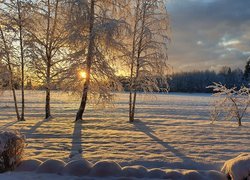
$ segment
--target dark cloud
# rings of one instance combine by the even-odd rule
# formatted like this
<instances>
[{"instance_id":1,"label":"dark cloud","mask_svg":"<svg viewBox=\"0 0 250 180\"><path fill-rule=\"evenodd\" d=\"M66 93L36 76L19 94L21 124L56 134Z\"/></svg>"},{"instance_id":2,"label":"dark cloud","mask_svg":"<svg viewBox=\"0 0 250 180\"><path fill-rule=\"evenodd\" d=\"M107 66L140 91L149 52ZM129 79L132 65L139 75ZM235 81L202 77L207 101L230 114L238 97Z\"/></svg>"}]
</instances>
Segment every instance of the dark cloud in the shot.
<instances>
[{"instance_id":1,"label":"dark cloud","mask_svg":"<svg viewBox=\"0 0 250 180\"><path fill-rule=\"evenodd\" d=\"M169 0L167 6L171 18L172 38L172 42L169 49L169 61L176 71L182 70L187 71L197 69L215 69L222 66L230 66L233 68L243 67L250 54L250 0Z\"/></svg>"}]
</instances>

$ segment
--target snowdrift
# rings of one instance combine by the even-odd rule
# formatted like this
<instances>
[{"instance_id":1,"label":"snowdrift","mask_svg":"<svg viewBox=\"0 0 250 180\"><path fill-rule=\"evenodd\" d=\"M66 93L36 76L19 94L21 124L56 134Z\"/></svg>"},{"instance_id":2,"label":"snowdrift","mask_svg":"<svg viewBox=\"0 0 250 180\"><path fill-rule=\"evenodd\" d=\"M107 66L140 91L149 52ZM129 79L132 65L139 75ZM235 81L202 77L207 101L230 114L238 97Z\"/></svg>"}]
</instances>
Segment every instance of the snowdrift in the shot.
<instances>
[{"instance_id":1,"label":"snowdrift","mask_svg":"<svg viewBox=\"0 0 250 180\"><path fill-rule=\"evenodd\" d=\"M25 173L30 172L30 177L35 178L39 176L42 180L44 175L44 179L52 179L54 180L64 178L72 179L68 177L82 177L96 179L102 178L107 179L135 179L139 178L146 179L155 179L190 180L214 180L215 176L217 180L226 180L226 175L216 171L207 171L206 173L193 170L184 171L170 170L165 170L157 168L155 169L148 169L143 166L135 165L137 166L128 166L122 167L115 162L111 161L100 161L94 164L94 165L86 160L82 159L78 160L74 160L66 164L59 160L51 159L41 163L37 160L29 160L23 161L17 169L12 173L18 172L15 176L22 175ZM33 172L31 172L31 166L38 167L33 169ZM5 176L10 175L9 173ZM1 180L1 174L0 177ZM57 175L57 177L54 176Z\"/></svg>"},{"instance_id":2,"label":"snowdrift","mask_svg":"<svg viewBox=\"0 0 250 180\"><path fill-rule=\"evenodd\" d=\"M60 179L75 179L78 177L89 179L135 179L139 178L146 179L161 179L184 180L225 180L229 179L236 180L243 180L250 179L250 154L243 154L235 158L227 161L224 165L221 172L213 170L206 171L186 170L165 170L158 168L152 169L148 169L143 166L128 166L122 167L115 162L111 161L100 161L94 164L94 165L86 160L85 159L73 160L68 163L66 163L60 160L52 159L47 160L44 162L37 160L25 160L21 162L14 172L10 172L2 174L0 174L0 179L17 179L21 177L26 178L31 178L35 179L39 176L39 179L51 179L55 180Z\"/></svg>"}]
</instances>

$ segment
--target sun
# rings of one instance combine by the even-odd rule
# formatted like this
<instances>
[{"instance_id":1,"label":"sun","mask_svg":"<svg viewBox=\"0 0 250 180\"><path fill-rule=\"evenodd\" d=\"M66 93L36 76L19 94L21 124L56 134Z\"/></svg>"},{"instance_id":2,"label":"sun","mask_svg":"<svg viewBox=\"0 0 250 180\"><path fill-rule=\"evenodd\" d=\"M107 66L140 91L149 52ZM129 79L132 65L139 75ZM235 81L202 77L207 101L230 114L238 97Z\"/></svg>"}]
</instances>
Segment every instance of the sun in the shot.
<instances>
[{"instance_id":1,"label":"sun","mask_svg":"<svg viewBox=\"0 0 250 180\"><path fill-rule=\"evenodd\" d=\"M84 79L86 79L87 75L85 71L81 70L79 73L80 77Z\"/></svg>"}]
</instances>

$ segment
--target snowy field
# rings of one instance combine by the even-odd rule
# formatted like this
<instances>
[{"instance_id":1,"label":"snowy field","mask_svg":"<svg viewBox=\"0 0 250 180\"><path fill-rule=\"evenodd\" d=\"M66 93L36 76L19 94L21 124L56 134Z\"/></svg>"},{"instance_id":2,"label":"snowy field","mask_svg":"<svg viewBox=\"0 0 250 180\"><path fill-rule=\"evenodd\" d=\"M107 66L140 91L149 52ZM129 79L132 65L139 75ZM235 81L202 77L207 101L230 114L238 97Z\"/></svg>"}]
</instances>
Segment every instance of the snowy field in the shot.
<instances>
[{"instance_id":1,"label":"snowy field","mask_svg":"<svg viewBox=\"0 0 250 180\"><path fill-rule=\"evenodd\" d=\"M25 153L25 159L35 158L43 161L47 159L58 159L68 162L81 156L93 163L102 160L112 160L118 162L121 166L132 165L142 165L148 168L179 169L189 169L202 170L219 169L226 160L233 158L241 153L250 153L250 120L249 115L243 119L243 127L238 127L236 122L216 122L214 125L210 124L209 112L213 98L207 94L181 94L177 93L164 95L162 94L155 94L154 96L140 95L137 107L137 119L135 124L128 123L128 94L118 94L114 103L105 109L101 107L96 108L90 107L87 108L86 117L82 123L73 123L75 114L79 105L78 99L65 93L53 92L51 105L54 118L47 121L43 120L44 108L44 99L45 93L41 91L28 91L26 94L26 122L16 122L14 109L10 92L5 92L0 98L0 129L18 129L26 135L27 141L27 147Z\"/></svg>"}]
</instances>

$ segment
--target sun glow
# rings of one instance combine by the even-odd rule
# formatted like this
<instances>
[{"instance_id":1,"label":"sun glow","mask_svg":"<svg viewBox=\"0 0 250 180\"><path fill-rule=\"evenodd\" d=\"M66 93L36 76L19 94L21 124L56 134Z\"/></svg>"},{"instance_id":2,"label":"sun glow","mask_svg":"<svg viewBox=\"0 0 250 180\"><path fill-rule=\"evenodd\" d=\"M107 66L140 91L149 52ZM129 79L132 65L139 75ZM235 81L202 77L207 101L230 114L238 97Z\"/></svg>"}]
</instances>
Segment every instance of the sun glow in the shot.
<instances>
[{"instance_id":1,"label":"sun glow","mask_svg":"<svg viewBox=\"0 0 250 180\"><path fill-rule=\"evenodd\" d=\"M79 74L82 79L86 79L87 75L85 71L81 70L79 73Z\"/></svg>"}]
</instances>

